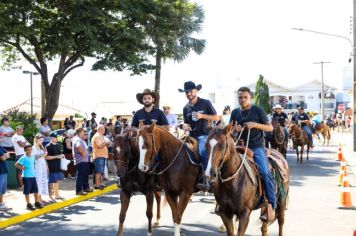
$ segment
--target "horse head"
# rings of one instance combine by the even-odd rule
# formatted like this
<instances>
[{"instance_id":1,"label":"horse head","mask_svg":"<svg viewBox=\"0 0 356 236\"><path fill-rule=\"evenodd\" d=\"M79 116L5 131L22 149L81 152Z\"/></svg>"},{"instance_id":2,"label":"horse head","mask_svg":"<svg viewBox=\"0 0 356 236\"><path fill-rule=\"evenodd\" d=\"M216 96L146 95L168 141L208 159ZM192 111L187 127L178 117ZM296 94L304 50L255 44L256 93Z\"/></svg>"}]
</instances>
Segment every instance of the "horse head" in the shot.
<instances>
[{"instance_id":1,"label":"horse head","mask_svg":"<svg viewBox=\"0 0 356 236\"><path fill-rule=\"evenodd\" d=\"M279 124L278 118L273 118L271 122L271 123L273 127L273 129L278 129L276 128L280 127L280 122Z\"/></svg>"},{"instance_id":2,"label":"horse head","mask_svg":"<svg viewBox=\"0 0 356 236\"><path fill-rule=\"evenodd\" d=\"M123 177L126 173L128 170L130 164L135 161L134 158L134 151L136 150L135 145L134 138L128 133L127 133L123 135L116 135L114 141L113 146L113 150L114 158L117 162L117 174L119 177Z\"/></svg>"},{"instance_id":3,"label":"horse head","mask_svg":"<svg viewBox=\"0 0 356 236\"><path fill-rule=\"evenodd\" d=\"M148 172L148 171L152 170L155 161L155 157L157 156L159 149L160 145L159 140L155 139L157 138L157 134L156 134L160 128L153 123L154 124L141 126L138 133L137 134L137 142L139 150L139 169L144 172Z\"/></svg>"},{"instance_id":4,"label":"horse head","mask_svg":"<svg viewBox=\"0 0 356 236\"><path fill-rule=\"evenodd\" d=\"M219 168L223 163L232 150L235 150L235 145L231 133L233 129L233 125L229 124L224 128L215 127L214 129L210 131L206 144L207 156L208 166L204 174L210 178L215 177L215 179L218 175Z\"/></svg>"}]
</instances>

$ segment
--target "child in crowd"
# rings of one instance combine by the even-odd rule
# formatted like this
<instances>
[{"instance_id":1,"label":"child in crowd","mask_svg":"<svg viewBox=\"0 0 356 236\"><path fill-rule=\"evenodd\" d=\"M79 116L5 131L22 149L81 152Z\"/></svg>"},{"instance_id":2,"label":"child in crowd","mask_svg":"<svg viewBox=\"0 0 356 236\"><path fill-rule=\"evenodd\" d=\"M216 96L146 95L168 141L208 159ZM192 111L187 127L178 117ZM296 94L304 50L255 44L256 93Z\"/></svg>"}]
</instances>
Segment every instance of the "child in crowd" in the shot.
<instances>
[{"instance_id":1,"label":"child in crowd","mask_svg":"<svg viewBox=\"0 0 356 236\"><path fill-rule=\"evenodd\" d=\"M20 158L15 164L16 168L22 170L22 178L24 186L23 191L26 201L27 205L27 209L32 210L36 209L34 207L38 208L38 209L42 208L42 207L39 201L38 188L36 180L34 164L35 164L35 157L32 153L32 147L31 145L27 145L24 147L25 155ZM35 202L34 206L30 203L30 194L32 193L34 194Z\"/></svg>"}]
</instances>

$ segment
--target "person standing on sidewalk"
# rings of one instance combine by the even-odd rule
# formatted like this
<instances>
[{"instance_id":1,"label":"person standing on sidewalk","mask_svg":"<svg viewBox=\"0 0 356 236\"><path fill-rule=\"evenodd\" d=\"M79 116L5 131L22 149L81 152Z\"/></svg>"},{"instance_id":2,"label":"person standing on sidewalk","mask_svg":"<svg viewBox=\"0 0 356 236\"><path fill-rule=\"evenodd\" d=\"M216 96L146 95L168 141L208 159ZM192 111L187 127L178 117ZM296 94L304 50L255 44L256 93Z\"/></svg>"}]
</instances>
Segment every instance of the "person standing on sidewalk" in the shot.
<instances>
[{"instance_id":1,"label":"person standing on sidewalk","mask_svg":"<svg viewBox=\"0 0 356 236\"><path fill-rule=\"evenodd\" d=\"M15 133L13 129L11 128L9 124L9 120L7 117L3 117L1 121L2 125L0 128L0 134L4 135L3 136L3 139L0 145L1 146L7 151L14 151L13 143L12 142L12 138Z\"/></svg>"},{"instance_id":2,"label":"person standing on sidewalk","mask_svg":"<svg viewBox=\"0 0 356 236\"><path fill-rule=\"evenodd\" d=\"M49 195L52 202L55 202L55 200L64 200L64 198L59 195L59 182L57 181L63 180L64 176L63 177L63 173L60 168L61 163L61 159L65 157L62 153L61 155L61 150L60 146L57 142L57 139L58 135L56 131L52 131L50 134L50 139L51 137L50 143L46 146L47 155L45 158L47 161L49 172ZM53 197L54 194L54 199Z\"/></svg>"},{"instance_id":3,"label":"person standing on sidewalk","mask_svg":"<svg viewBox=\"0 0 356 236\"><path fill-rule=\"evenodd\" d=\"M82 128L77 128L75 132L76 134L72 141L72 148L74 163L76 167L76 195L85 195L89 192L92 192L93 190L89 188L88 178L89 176L89 157L88 148L84 140L85 140L85 130Z\"/></svg>"},{"instance_id":4,"label":"person standing on sidewalk","mask_svg":"<svg viewBox=\"0 0 356 236\"><path fill-rule=\"evenodd\" d=\"M25 152L25 156L24 154L15 164L16 168L21 170L22 172L23 181L24 185L23 193L25 196L26 204L28 210L34 210L35 205L35 207L41 210L42 206L39 201L38 188L35 175L35 158L33 154L32 153L32 146L27 144L24 148ZM33 205L30 202L30 194L33 193L35 199L35 203L33 207Z\"/></svg>"},{"instance_id":5,"label":"person standing on sidewalk","mask_svg":"<svg viewBox=\"0 0 356 236\"><path fill-rule=\"evenodd\" d=\"M95 185L94 189L99 189L101 190L105 188L103 184L103 175L106 163L106 161L108 157L108 147L109 143L106 143L104 138L105 130L105 126L101 123L98 127L96 134L93 136L92 141L93 154L93 158L95 165Z\"/></svg>"},{"instance_id":6,"label":"person standing on sidewalk","mask_svg":"<svg viewBox=\"0 0 356 236\"><path fill-rule=\"evenodd\" d=\"M6 162L6 159L10 157L9 153L2 147L0 145L0 211L4 212L5 211L12 210L4 204L3 199L3 195L6 193L7 189L7 180L8 170Z\"/></svg>"},{"instance_id":7,"label":"person standing on sidewalk","mask_svg":"<svg viewBox=\"0 0 356 236\"><path fill-rule=\"evenodd\" d=\"M33 148L32 149L32 153L35 157L35 170L36 180L38 188L39 197L39 201L41 204L45 204L47 202L44 202L42 198L44 195L49 196L48 185L47 163L45 159L46 152L45 151L45 147L43 146L44 140L44 136L40 133L39 133L35 135Z\"/></svg>"},{"instance_id":8,"label":"person standing on sidewalk","mask_svg":"<svg viewBox=\"0 0 356 236\"><path fill-rule=\"evenodd\" d=\"M26 140L22 134L23 134L23 130L24 131L22 126L17 126L16 129L16 133L12 138L12 142L15 150L16 156L15 162L16 161L18 161L25 153L24 148L26 145L30 145L28 141ZM23 187L22 176L21 171L20 169L16 169L16 174L17 178L18 188L20 191Z\"/></svg>"},{"instance_id":9,"label":"person standing on sidewalk","mask_svg":"<svg viewBox=\"0 0 356 236\"><path fill-rule=\"evenodd\" d=\"M41 133L43 137L43 147L45 147L49 144L50 140L49 133L50 135L51 129L48 124L48 120L47 117L42 117L40 120L41 125L39 129L39 133Z\"/></svg>"}]
</instances>

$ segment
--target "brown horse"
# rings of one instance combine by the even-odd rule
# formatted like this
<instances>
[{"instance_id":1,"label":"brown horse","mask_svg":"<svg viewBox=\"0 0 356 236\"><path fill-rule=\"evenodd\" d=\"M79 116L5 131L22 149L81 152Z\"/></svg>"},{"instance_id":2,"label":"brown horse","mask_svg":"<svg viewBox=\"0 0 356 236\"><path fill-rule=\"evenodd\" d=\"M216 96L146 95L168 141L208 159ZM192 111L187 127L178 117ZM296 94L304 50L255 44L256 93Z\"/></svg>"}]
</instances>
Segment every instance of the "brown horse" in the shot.
<instances>
[{"instance_id":1,"label":"brown horse","mask_svg":"<svg viewBox=\"0 0 356 236\"><path fill-rule=\"evenodd\" d=\"M288 140L287 138L284 131L284 127L282 127L278 121L278 119L272 119L272 124L273 128L271 140L271 148L278 150L286 159L287 149Z\"/></svg>"},{"instance_id":2,"label":"brown horse","mask_svg":"<svg viewBox=\"0 0 356 236\"><path fill-rule=\"evenodd\" d=\"M323 145L325 145L326 140L327 142L327 146L329 146L329 142L331 137L330 130L329 126L322 122L322 123L317 124L315 130L317 134L320 134L321 133L323 137Z\"/></svg>"},{"instance_id":3,"label":"brown horse","mask_svg":"<svg viewBox=\"0 0 356 236\"><path fill-rule=\"evenodd\" d=\"M182 216L192 194L195 190L195 188L200 172L200 166L194 162L189 155L184 142L176 138L164 128L153 124L149 126L142 126L137 134L138 144L140 152L140 157L139 170L146 172L154 172L154 174L158 175L160 184L165 191L166 198L171 208L174 225L174 236L180 236L180 227ZM197 153L197 146L195 143L195 156Z\"/></svg>"},{"instance_id":4,"label":"brown horse","mask_svg":"<svg viewBox=\"0 0 356 236\"><path fill-rule=\"evenodd\" d=\"M148 231L147 235L152 235L152 224L153 196L155 196L157 205L156 224L155 222L154 227L159 225L160 215L160 205L161 199L160 192L156 190L155 176L149 175L138 170L139 156L139 151L134 137L127 133L124 135L117 135L114 140L113 146L114 158L117 162L117 170L120 181L121 190L120 195L121 207L119 221L118 236L123 236L123 225L129 205L131 196L135 192L140 192L145 195L147 204L146 215L148 219Z\"/></svg>"},{"instance_id":5,"label":"brown horse","mask_svg":"<svg viewBox=\"0 0 356 236\"><path fill-rule=\"evenodd\" d=\"M309 160L309 152L310 148L312 145L311 140L309 140L309 138L307 134L304 130L300 128L296 125L291 123L289 133L291 138L293 142L293 148L296 149L297 159L297 164L298 162L302 163L303 162L303 158L304 146L307 145L307 160ZM298 147L301 146L300 157L299 159L299 151Z\"/></svg>"},{"instance_id":6,"label":"brown horse","mask_svg":"<svg viewBox=\"0 0 356 236\"><path fill-rule=\"evenodd\" d=\"M251 150L245 152L243 157L237 150L233 139L231 135L232 125L228 125L224 129L214 128L210 133L206 143L207 149L208 167L205 173L208 177L212 174L215 179L213 181L213 189L216 200L219 205L219 212L227 231L228 236L234 236L234 222L233 218L235 214L239 221L237 236L244 236L248 225L251 212L265 206L261 194L259 181L253 182L248 173L247 169L242 162L248 163L252 170L252 174L254 178L258 179L258 172L252 163L246 159L253 159ZM284 213L286 206L286 202L289 186L289 180L277 183L277 203L276 216L279 226L279 236L283 236ZM264 222L261 229L263 236L267 236L268 223ZM275 173L274 168L271 173Z\"/></svg>"}]
</instances>

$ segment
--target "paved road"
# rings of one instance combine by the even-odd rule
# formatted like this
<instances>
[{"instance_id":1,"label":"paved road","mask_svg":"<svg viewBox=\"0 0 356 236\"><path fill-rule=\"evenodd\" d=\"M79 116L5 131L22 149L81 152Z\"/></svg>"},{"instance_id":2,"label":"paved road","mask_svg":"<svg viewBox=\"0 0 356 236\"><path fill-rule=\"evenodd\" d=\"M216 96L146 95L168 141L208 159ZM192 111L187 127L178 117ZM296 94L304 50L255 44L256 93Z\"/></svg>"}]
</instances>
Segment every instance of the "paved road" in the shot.
<instances>
[{"instance_id":1,"label":"paved road","mask_svg":"<svg viewBox=\"0 0 356 236\"><path fill-rule=\"evenodd\" d=\"M294 152L287 155L291 170L291 184L288 210L286 214L285 235L290 236L302 235L311 236L332 236L337 235L344 236L351 235L356 228L356 211L348 210L338 210L339 198L339 189L336 185L339 163L335 161L336 157L336 144L329 147L317 147L311 154L310 161L303 164L296 164ZM18 236L22 235L51 236L108 235L112 236L116 234L120 203L117 191L110 194L86 201L61 210L0 231L0 236ZM213 196L194 196L193 202L189 204L183 218L182 235L206 236L215 235L221 235L216 230L221 222L220 218L210 212L215 206L209 202L213 201ZM125 235L132 236L141 236L146 234L145 202L142 195L136 195L132 199L125 223ZM163 211L161 226L154 231L153 235L160 236L173 235L172 220L168 205ZM251 215L250 223L246 235L260 235L260 225L258 219L258 211ZM356 204L356 187L350 187L353 203ZM278 235L276 222L270 228L270 235ZM350 183L356 186L356 178L351 173L350 178Z\"/></svg>"}]
</instances>

